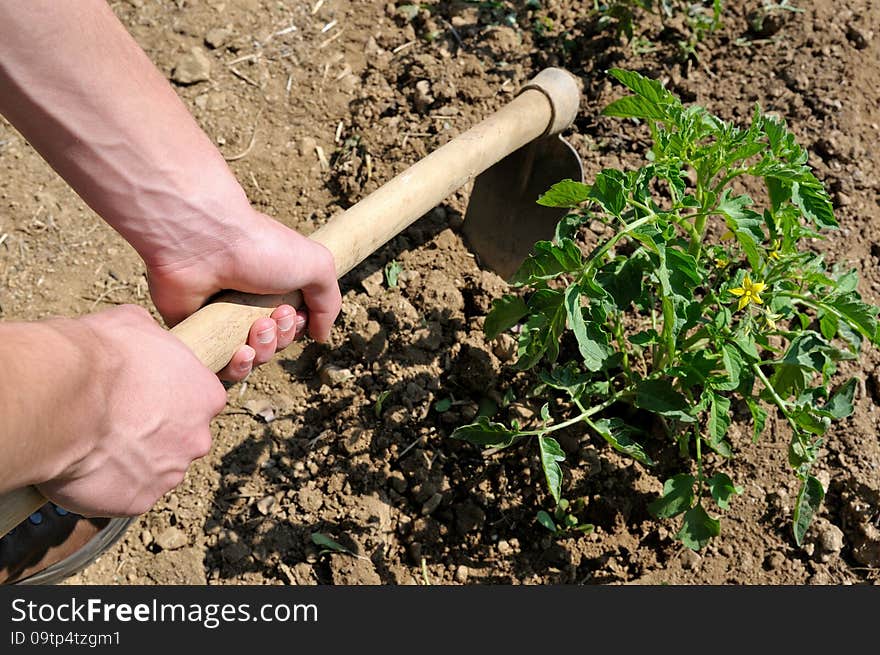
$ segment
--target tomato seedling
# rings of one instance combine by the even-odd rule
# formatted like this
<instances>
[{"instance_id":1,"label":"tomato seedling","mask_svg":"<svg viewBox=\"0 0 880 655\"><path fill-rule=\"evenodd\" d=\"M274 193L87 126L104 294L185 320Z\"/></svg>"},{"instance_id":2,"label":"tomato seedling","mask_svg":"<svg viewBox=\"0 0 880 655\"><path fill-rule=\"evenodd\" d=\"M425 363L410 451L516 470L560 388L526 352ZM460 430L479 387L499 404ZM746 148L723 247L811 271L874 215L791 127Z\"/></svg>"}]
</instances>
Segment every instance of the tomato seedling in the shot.
<instances>
[{"instance_id":1,"label":"tomato seedling","mask_svg":"<svg viewBox=\"0 0 880 655\"><path fill-rule=\"evenodd\" d=\"M537 202L572 210L558 225L554 240L538 242L511 282L520 291L495 300L483 326L488 340L513 328L518 340L516 368L537 371L538 384L533 393L555 401L543 405L538 422L529 429L483 418L455 430L452 437L499 449L527 440L536 444L549 492L557 506L562 502L564 452L553 434L561 430L586 430L646 466L654 465L647 430L653 420L684 456L685 470L669 478L649 510L659 518L681 517L677 538L696 551L721 532L712 505L723 510L742 489L721 469L743 444L731 442L728 432L737 409L751 416L753 441L761 436L771 408L787 423L791 433L787 459L800 485L794 509L793 538L799 546L826 492L811 472L830 424L852 414L856 378L833 386L838 362L858 358L864 341L878 344L878 308L865 303L857 290L857 271L829 263L809 242L838 227L829 195L808 164L808 155L782 121L755 108L748 127L735 127L698 106L687 106L657 81L617 68L609 73L633 93L608 105L604 115L645 121L654 141L645 165L635 170L603 169L590 185L567 180L557 183ZM586 243L584 224L601 220L613 234L595 245ZM744 188L763 190L759 203Z\"/></svg>"}]
</instances>

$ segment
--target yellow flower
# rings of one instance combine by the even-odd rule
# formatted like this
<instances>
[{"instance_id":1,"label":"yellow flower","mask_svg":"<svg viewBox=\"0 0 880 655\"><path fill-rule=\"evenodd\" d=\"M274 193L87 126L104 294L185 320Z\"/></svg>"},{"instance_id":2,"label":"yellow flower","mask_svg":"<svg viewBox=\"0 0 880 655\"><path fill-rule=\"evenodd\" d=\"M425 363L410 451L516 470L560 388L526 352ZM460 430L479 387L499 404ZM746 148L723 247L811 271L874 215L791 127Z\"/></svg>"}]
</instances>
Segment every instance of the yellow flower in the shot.
<instances>
[{"instance_id":1,"label":"yellow flower","mask_svg":"<svg viewBox=\"0 0 880 655\"><path fill-rule=\"evenodd\" d=\"M763 291L766 286L764 282L753 282L747 273L741 287L730 289L730 293L739 297L738 310L742 309L751 302L757 304L764 304L759 294Z\"/></svg>"},{"instance_id":2,"label":"yellow flower","mask_svg":"<svg viewBox=\"0 0 880 655\"><path fill-rule=\"evenodd\" d=\"M770 259L779 260L780 256L778 250L774 249L769 254Z\"/></svg>"},{"instance_id":3,"label":"yellow flower","mask_svg":"<svg viewBox=\"0 0 880 655\"><path fill-rule=\"evenodd\" d=\"M729 263L726 259L722 258L718 257L720 258L715 258L715 268L717 269L721 269L725 268L728 264Z\"/></svg>"}]
</instances>

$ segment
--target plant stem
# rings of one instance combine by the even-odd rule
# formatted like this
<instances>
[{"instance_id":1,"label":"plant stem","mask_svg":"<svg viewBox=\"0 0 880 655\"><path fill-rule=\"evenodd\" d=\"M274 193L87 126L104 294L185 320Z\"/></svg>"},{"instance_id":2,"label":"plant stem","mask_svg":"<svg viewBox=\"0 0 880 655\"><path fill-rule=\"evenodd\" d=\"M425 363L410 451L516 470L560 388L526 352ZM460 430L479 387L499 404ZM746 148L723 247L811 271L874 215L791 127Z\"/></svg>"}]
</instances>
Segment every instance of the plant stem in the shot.
<instances>
[{"instance_id":1,"label":"plant stem","mask_svg":"<svg viewBox=\"0 0 880 655\"><path fill-rule=\"evenodd\" d=\"M521 431L517 433L521 436L538 436L565 428L583 421L585 419L605 409L617 401L625 391L614 394L604 402L589 408L585 408L579 401L574 400L575 404L582 410L581 414L567 420L539 430Z\"/></svg>"},{"instance_id":2,"label":"plant stem","mask_svg":"<svg viewBox=\"0 0 880 655\"><path fill-rule=\"evenodd\" d=\"M776 405L786 418L788 422L796 434L800 434L800 428L790 416L787 410L789 405L780 397L773 386L758 365L753 363L752 368L755 373L769 391Z\"/></svg>"}]
</instances>

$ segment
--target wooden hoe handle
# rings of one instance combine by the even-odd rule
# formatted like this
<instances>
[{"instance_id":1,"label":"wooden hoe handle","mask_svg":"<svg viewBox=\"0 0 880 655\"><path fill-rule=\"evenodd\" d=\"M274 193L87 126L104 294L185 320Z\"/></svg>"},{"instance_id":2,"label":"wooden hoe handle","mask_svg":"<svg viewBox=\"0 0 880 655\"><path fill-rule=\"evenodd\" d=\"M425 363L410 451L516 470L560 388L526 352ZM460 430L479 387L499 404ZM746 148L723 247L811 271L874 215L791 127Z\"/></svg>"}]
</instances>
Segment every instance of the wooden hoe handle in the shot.
<instances>
[{"instance_id":1,"label":"wooden hoe handle","mask_svg":"<svg viewBox=\"0 0 880 655\"><path fill-rule=\"evenodd\" d=\"M330 249L334 258L338 278L342 276L396 235L489 167L538 137L558 133L570 126L576 116L580 100L580 92L574 77L563 69L547 68L533 78L511 102L484 120L419 161L346 211L334 217L309 237ZM284 295L262 296L230 292L201 308L170 331L185 343L205 366L216 372L222 369L241 345L245 344L250 327L257 318L268 316L278 304L302 305L299 290ZM0 495L0 536L4 535L48 501L32 486Z\"/></svg>"}]
</instances>

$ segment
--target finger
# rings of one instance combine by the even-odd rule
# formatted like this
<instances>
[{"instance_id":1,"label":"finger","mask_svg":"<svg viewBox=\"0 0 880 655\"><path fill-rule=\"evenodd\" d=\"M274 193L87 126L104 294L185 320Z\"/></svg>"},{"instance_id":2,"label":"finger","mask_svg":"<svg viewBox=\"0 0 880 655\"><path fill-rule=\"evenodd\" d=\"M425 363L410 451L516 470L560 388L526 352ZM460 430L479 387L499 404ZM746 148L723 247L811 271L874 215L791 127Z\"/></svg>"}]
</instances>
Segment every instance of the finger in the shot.
<instances>
[{"instance_id":1,"label":"finger","mask_svg":"<svg viewBox=\"0 0 880 655\"><path fill-rule=\"evenodd\" d=\"M229 363L217 374L220 379L232 382L238 382L245 379L253 369L256 352L250 345L244 345L235 353Z\"/></svg>"},{"instance_id":2,"label":"finger","mask_svg":"<svg viewBox=\"0 0 880 655\"><path fill-rule=\"evenodd\" d=\"M268 317L259 319L255 321L250 330L247 342L255 351L254 366L258 366L270 360L276 350L278 329L275 321Z\"/></svg>"},{"instance_id":3,"label":"finger","mask_svg":"<svg viewBox=\"0 0 880 655\"><path fill-rule=\"evenodd\" d=\"M274 310L270 316L275 322L278 328L278 332L276 348L277 351L283 350L295 339L300 326L303 321L299 316L296 309L289 305L281 305Z\"/></svg>"},{"instance_id":4,"label":"finger","mask_svg":"<svg viewBox=\"0 0 880 655\"><path fill-rule=\"evenodd\" d=\"M341 307L341 294L338 284L334 280L333 284L316 287L304 287L302 291L304 300L308 308L308 330L311 337L319 342L327 342L332 326L338 315Z\"/></svg>"}]
</instances>

